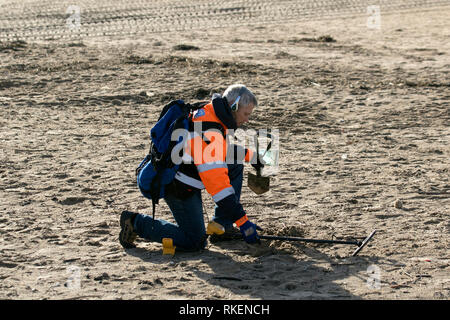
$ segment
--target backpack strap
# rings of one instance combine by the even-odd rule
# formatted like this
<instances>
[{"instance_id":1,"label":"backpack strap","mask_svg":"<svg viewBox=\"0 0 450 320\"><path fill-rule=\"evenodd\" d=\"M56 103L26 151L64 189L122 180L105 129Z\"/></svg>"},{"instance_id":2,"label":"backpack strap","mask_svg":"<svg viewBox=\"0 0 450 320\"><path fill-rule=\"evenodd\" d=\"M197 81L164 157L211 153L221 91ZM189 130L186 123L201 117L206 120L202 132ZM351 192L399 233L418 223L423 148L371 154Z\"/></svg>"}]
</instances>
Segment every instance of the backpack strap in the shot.
<instances>
[{"instance_id":1,"label":"backpack strap","mask_svg":"<svg viewBox=\"0 0 450 320\"><path fill-rule=\"evenodd\" d=\"M204 132L213 129L219 131L225 139L226 135L225 130L222 125L216 122L208 121L203 121L202 124L202 129ZM189 124L189 131L192 132L194 131L194 122L190 121ZM208 144L211 142L205 137L205 136L202 131L201 135L203 140Z\"/></svg>"},{"instance_id":2,"label":"backpack strap","mask_svg":"<svg viewBox=\"0 0 450 320\"><path fill-rule=\"evenodd\" d=\"M225 130L223 126L220 123L216 122L205 121L201 123L204 129L204 131L207 131L211 129L215 129L221 132L224 137L226 136Z\"/></svg>"},{"instance_id":3,"label":"backpack strap","mask_svg":"<svg viewBox=\"0 0 450 320\"><path fill-rule=\"evenodd\" d=\"M206 101L199 101L201 102L197 102L190 104L186 104L191 108L193 108L190 110L194 111L202 108L208 104L210 102Z\"/></svg>"}]
</instances>

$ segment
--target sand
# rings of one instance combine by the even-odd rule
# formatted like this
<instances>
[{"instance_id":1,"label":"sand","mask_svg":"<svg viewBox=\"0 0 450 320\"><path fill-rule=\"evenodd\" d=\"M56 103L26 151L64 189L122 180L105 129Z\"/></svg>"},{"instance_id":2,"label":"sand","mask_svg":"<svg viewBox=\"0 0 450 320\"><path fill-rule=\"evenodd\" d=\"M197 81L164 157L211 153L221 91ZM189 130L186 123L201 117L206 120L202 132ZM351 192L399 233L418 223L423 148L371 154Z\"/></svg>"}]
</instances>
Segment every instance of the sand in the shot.
<instances>
[{"instance_id":1,"label":"sand","mask_svg":"<svg viewBox=\"0 0 450 320\"><path fill-rule=\"evenodd\" d=\"M8 1L0 6L1 28L9 24L12 30L2 33L0 48L0 158L0 299L441 299L449 299L450 125L449 101L450 3L443 0L401 7L406 1L391 2L399 6L382 8L379 28L368 20L365 1L354 10L327 9L328 16L318 9L310 8L307 17L298 12L285 18L267 1L259 7L251 1L251 9L233 9L222 25L219 12L210 15L211 25L195 24L195 10L232 4L228 1L186 1L193 11L178 16L185 30L171 31L166 22L177 19L165 1L152 1L152 8L144 11L150 18L132 23L112 19L117 12L125 16L127 5L137 5L137 1L119 2L113 11L104 1L86 2L80 15L89 32L63 31L51 25L46 29L37 27L54 19L54 12L60 12L59 19L65 19L63 2L52 8L49 1ZM125 209L151 215L151 202L139 194L134 170L149 149L148 133L163 105L173 99L202 100L234 83L245 83L260 100L248 127L279 130L279 172L271 178L271 191L257 197L245 184L241 201L251 219L266 230L262 233L324 239L364 237L376 228L377 234L358 256L352 257L353 245L330 245L264 240L261 246L251 246L240 240L208 245L206 251L162 256L162 245L138 239L136 249L124 250L118 242L120 212ZM163 201L157 208L156 217L174 221L167 206ZM213 202L205 190L203 196L207 222L213 214ZM94 24L100 15L119 22ZM160 19L151 19L153 12L165 12ZM149 24L143 33L140 21ZM265 13L259 19L255 10Z\"/></svg>"}]
</instances>

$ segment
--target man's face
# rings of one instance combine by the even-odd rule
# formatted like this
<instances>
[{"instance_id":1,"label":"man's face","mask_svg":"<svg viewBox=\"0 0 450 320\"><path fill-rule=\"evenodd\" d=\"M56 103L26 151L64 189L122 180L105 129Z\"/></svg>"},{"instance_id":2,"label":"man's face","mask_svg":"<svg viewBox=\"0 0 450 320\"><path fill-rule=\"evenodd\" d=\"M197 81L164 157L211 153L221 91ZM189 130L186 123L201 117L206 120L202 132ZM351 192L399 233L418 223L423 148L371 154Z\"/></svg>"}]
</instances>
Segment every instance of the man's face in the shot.
<instances>
[{"instance_id":1,"label":"man's face","mask_svg":"<svg viewBox=\"0 0 450 320\"><path fill-rule=\"evenodd\" d=\"M253 111L254 107L253 105L251 105L241 108L239 108L238 111L237 111L233 113L237 126L238 127L240 127L245 123L249 121L249 117L250 117Z\"/></svg>"}]
</instances>

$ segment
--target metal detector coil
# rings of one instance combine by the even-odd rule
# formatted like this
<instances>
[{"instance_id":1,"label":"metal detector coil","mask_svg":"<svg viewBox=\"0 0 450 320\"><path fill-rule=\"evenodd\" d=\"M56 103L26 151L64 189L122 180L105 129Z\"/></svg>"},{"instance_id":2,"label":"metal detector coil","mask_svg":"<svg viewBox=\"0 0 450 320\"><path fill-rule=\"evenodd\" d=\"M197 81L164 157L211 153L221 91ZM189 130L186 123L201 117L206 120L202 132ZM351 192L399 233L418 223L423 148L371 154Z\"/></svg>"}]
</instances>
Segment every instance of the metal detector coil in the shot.
<instances>
[{"instance_id":1,"label":"metal detector coil","mask_svg":"<svg viewBox=\"0 0 450 320\"><path fill-rule=\"evenodd\" d=\"M373 230L369 235L369 236L364 239L359 245L358 243L358 248L353 252L352 256L356 256L363 248L371 239L375 234L376 232L376 230Z\"/></svg>"}]
</instances>

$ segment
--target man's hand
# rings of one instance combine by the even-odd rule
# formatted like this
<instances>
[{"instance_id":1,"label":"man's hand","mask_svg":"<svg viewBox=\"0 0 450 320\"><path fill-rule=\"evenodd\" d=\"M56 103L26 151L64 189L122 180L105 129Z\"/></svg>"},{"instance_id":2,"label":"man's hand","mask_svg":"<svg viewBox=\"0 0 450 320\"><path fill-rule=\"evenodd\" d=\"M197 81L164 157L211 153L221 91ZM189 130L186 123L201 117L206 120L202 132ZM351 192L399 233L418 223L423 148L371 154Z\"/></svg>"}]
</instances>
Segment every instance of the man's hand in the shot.
<instances>
[{"instance_id":1,"label":"man's hand","mask_svg":"<svg viewBox=\"0 0 450 320\"><path fill-rule=\"evenodd\" d=\"M257 230L262 231L263 229L248 220L246 222L239 227L245 241L250 244L259 243L260 243L260 239L257 233Z\"/></svg>"}]
</instances>

